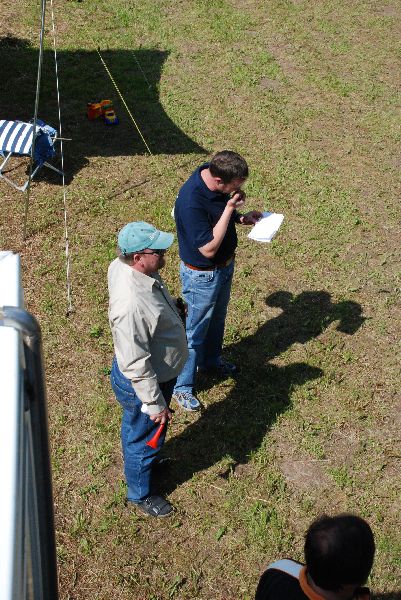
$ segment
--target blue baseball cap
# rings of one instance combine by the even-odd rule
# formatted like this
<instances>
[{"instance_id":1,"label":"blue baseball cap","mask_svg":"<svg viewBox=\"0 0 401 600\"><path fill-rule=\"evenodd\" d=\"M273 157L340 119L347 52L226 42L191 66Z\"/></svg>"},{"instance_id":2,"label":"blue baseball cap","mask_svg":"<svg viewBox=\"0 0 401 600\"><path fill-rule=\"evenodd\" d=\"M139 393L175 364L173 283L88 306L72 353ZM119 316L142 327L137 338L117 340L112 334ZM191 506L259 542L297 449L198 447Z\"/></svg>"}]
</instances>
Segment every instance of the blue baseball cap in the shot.
<instances>
[{"instance_id":1,"label":"blue baseball cap","mask_svg":"<svg viewBox=\"0 0 401 600\"><path fill-rule=\"evenodd\" d=\"M118 245L121 252L125 255L144 250L146 248L157 250L164 250L168 248L172 245L174 238L173 234L161 231L157 229L149 223L140 221L141 222L133 222L129 223L122 228L118 235Z\"/></svg>"}]
</instances>

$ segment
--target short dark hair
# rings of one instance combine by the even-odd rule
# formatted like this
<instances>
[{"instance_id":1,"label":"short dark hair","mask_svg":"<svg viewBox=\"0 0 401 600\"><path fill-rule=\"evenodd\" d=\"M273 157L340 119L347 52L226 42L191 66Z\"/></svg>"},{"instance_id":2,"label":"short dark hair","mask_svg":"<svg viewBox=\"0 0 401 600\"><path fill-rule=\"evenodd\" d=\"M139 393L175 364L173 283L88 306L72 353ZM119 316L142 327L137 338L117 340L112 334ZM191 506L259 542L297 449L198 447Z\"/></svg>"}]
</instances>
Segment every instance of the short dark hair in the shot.
<instances>
[{"instance_id":1,"label":"short dark hair","mask_svg":"<svg viewBox=\"0 0 401 600\"><path fill-rule=\"evenodd\" d=\"M248 166L244 158L233 151L225 150L215 154L211 160L209 166L209 170L213 177L219 177L224 183L228 183L237 178L244 179L248 178L249 171Z\"/></svg>"},{"instance_id":2,"label":"short dark hair","mask_svg":"<svg viewBox=\"0 0 401 600\"><path fill-rule=\"evenodd\" d=\"M130 265L132 262L134 255L135 254L137 254L137 252L129 253L124 254L121 250L117 244L117 257L124 263Z\"/></svg>"},{"instance_id":3,"label":"short dark hair","mask_svg":"<svg viewBox=\"0 0 401 600\"><path fill-rule=\"evenodd\" d=\"M361 585L366 582L373 564L375 545L372 531L368 523L358 516L351 514L341 514L333 517L324 515L313 522L306 533L304 550L307 570L314 583L324 590L337 591L344 585L350 584Z\"/></svg>"}]
</instances>

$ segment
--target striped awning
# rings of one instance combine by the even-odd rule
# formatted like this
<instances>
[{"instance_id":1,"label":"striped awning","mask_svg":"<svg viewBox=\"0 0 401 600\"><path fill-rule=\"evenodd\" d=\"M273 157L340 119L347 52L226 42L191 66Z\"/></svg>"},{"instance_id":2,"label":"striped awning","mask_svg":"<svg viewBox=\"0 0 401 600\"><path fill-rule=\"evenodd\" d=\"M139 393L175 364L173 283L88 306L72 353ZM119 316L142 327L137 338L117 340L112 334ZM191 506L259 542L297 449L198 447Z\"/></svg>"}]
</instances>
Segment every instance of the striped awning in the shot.
<instances>
[{"instance_id":1,"label":"striped awning","mask_svg":"<svg viewBox=\"0 0 401 600\"><path fill-rule=\"evenodd\" d=\"M22 155L30 155L33 135L33 125L28 123L14 121L0 120L0 151L5 152L10 152ZM37 126L35 131L39 132L41 128Z\"/></svg>"}]
</instances>

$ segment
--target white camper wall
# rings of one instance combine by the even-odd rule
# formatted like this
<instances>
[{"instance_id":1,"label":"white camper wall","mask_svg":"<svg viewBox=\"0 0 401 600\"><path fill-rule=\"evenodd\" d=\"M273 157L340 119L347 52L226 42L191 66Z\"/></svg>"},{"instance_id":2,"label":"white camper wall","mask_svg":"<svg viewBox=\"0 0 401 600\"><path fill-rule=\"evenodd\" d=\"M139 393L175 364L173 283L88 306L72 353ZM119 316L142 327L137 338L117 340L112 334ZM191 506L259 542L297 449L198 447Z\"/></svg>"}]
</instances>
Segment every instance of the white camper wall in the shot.
<instances>
[{"instance_id":1,"label":"white camper wall","mask_svg":"<svg viewBox=\"0 0 401 600\"><path fill-rule=\"evenodd\" d=\"M22 564L23 548L18 546L18 539L23 544L22 519L21 477L23 468L23 455L21 451L23 418L21 414L23 403L20 398L23 389L22 346L21 335L16 329L2 324L2 306L23 307L23 297L20 279L20 263L19 256L10 252L0 252L0 379L1 383L0 402L0 452L2 468L2 491L0 495L0 600L6 600L23 597L24 576L21 572Z\"/></svg>"}]
</instances>

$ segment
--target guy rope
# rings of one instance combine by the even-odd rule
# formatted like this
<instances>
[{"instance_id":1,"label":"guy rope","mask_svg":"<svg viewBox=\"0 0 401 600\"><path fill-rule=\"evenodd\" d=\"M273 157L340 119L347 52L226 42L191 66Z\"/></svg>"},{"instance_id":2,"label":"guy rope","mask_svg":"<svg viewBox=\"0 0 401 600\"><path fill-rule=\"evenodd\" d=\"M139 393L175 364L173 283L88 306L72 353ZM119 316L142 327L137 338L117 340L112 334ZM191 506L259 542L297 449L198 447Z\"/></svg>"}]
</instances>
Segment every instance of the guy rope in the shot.
<instances>
[{"instance_id":1,"label":"guy rope","mask_svg":"<svg viewBox=\"0 0 401 600\"><path fill-rule=\"evenodd\" d=\"M152 160L153 164L155 165L158 176L161 178L166 177L161 170L155 156L145 138L125 99L117 84L117 83L104 59L101 54L100 47L95 44L92 38L92 43L95 48L103 66L107 73L131 120ZM130 52L134 58L139 69L150 91L152 87L133 50ZM173 195L173 189L169 186L167 187L171 188L167 190Z\"/></svg>"},{"instance_id":2,"label":"guy rope","mask_svg":"<svg viewBox=\"0 0 401 600\"><path fill-rule=\"evenodd\" d=\"M63 142L62 133L61 116L59 87L58 68L56 42L55 20L54 17L53 0L51 0L52 31L53 35L53 43L55 67L58 109L59 127L60 145L61 167L62 175L63 197L64 228L65 246L66 272L67 313L67 315L71 313L73 309L72 305L71 292L70 269L69 244L67 212L66 191L64 168L64 163Z\"/></svg>"},{"instance_id":3,"label":"guy rope","mask_svg":"<svg viewBox=\"0 0 401 600\"><path fill-rule=\"evenodd\" d=\"M59 130L57 138L60 142L60 151L62 170L63 204L66 271L67 316L73 311L72 301L70 273L70 261L67 212L66 189L64 170L64 154L62 132L59 84L57 55L55 21L54 15L53 0L50 0L52 25L53 44L55 68L58 112L59 126ZM29 176L26 193L23 232L23 239L26 240L27 223L30 195L31 183L33 175L33 168L35 144L37 133L36 129L38 118L38 111L40 95L40 90L43 60L44 32L46 8L46 0L41 0L41 19L40 36L38 65L35 100L35 106L33 122L33 136L29 172Z\"/></svg>"}]
</instances>

